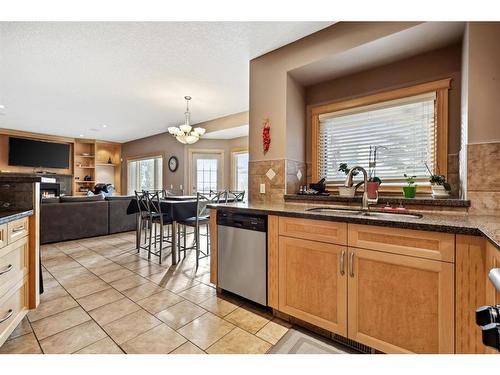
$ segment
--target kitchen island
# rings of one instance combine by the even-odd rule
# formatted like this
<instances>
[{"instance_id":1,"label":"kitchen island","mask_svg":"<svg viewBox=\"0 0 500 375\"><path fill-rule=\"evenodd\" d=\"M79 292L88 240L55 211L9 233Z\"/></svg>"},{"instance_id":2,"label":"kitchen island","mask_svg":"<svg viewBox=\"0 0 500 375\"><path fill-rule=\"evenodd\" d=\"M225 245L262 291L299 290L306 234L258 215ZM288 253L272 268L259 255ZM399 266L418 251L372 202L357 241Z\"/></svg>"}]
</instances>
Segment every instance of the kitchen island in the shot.
<instances>
[{"instance_id":1,"label":"kitchen island","mask_svg":"<svg viewBox=\"0 0 500 375\"><path fill-rule=\"evenodd\" d=\"M295 322L302 322L328 332L331 336L354 341L386 353L489 353L481 341L481 332L475 323L475 310L478 306L500 303L500 296L486 278L489 269L500 265L500 217L425 213L420 218L407 215L381 216L366 216L357 212L337 210L322 212L308 210L319 205L283 203L260 205L262 204L241 204L212 205L211 222L212 235L216 238L216 214L221 210L268 215L267 265L267 304L277 314ZM217 241L213 240L211 252L211 280L217 285Z\"/></svg>"}]
</instances>

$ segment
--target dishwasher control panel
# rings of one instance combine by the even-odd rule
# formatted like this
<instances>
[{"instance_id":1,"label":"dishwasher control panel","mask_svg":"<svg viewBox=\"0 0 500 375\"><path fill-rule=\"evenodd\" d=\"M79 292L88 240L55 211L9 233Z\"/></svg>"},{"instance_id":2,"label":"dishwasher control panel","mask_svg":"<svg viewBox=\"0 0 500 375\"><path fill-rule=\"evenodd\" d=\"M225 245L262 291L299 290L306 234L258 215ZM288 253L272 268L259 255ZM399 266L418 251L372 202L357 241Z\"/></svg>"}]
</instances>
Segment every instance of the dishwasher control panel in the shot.
<instances>
[{"instance_id":1,"label":"dishwasher control panel","mask_svg":"<svg viewBox=\"0 0 500 375\"><path fill-rule=\"evenodd\" d=\"M217 224L220 225L250 230L263 232L267 232L267 216L263 215L246 214L222 210L217 212Z\"/></svg>"}]
</instances>

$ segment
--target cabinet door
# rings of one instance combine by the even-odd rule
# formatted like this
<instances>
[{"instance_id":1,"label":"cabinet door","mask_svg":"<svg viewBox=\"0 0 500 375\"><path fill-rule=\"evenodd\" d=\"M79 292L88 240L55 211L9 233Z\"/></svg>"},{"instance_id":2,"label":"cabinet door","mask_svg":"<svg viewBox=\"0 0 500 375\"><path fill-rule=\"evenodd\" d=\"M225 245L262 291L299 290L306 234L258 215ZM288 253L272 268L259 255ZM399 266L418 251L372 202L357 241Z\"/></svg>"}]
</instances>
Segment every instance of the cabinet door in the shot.
<instances>
[{"instance_id":1,"label":"cabinet door","mask_svg":"<svg viewBox=\"0 0 500 375\"><path fill-rule=\"evenodd\" d=\"M347 248L341 246L308 240L279 236L279 310L297 318L328 330L346 336L347 330Z\"/></svg>"},{"instance_id":2,"label":"cabinet door","mask_svg":"<svg viewBox=\"0 0 500 375\"><path fill-rule=\"evenodd\" d=\"M349 248L348 276L348 323L348 337L386 353L454 353L454 273L453 264L437 261L356 248Z\"/></svg>"}]
</instances>

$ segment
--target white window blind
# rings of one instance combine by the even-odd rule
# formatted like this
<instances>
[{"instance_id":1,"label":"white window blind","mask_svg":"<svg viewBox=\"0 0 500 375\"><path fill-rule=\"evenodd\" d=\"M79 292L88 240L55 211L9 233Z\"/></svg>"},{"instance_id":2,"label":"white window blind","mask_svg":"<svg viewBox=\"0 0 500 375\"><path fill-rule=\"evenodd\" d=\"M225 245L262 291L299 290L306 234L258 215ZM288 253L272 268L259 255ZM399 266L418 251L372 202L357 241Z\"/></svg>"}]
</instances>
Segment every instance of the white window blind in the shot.
<instances>
[{"instance_id":1,"label":"white window blind","mask_svg":"<svg viewBox=\"0 0 500 375\"><path fill-rule=\"evenodd\" d=\"M339 183L345 181L345 175L338 171L339 163L347 163L349 167L360 165L368 169L370 146L384 146L386 149L378 149L377 156L376 175L382 179L384 183L394 183L403 181L404 173L417 176L417 180L427 181L429 176L424 163L428 164L431 169L435 167L436 151L436 131L435 104L436 96L434 92L426 94L320 115L319 120L319 150L318 167L320 178L325 177L328 183Z\"/></svg>"}]
</instances>

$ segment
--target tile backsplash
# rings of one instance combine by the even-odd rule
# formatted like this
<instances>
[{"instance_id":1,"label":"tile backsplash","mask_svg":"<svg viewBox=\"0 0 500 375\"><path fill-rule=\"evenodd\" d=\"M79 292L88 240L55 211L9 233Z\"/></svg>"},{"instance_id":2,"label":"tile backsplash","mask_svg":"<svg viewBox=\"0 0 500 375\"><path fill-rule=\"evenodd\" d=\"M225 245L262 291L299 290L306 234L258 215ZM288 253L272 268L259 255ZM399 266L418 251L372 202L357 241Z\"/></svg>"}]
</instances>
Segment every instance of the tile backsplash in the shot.
<instances>
[{"instance_id":1,"label":"tile backsplash","mask_svg":"<svg viewBox=\"0 0 500 375\"><path fill-rule=\"evenodd\" d=\"M470 212L474 214L498 214L500 207L500 142L494 143L470 144L467 149L467 195L471 202Z\"/></svg>"}]
</instances>

